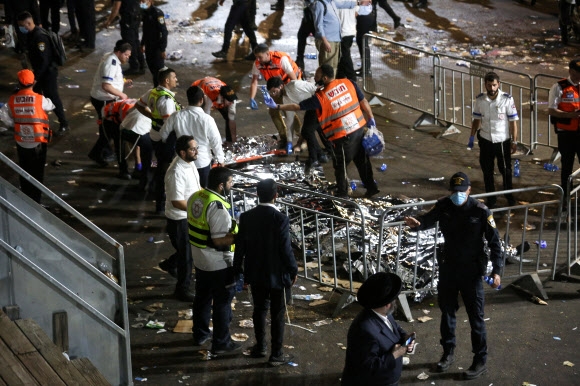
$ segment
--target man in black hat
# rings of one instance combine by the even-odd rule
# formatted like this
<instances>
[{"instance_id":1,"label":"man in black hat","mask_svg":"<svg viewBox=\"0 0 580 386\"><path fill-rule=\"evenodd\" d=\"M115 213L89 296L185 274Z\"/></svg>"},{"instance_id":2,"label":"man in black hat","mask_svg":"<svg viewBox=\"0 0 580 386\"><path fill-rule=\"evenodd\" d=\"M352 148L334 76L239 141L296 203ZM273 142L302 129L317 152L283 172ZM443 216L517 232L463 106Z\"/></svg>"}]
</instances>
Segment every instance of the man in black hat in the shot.
<instances>
[{"instance_id":1,"label":"man in black hat","mask_svg":"<svg viewBox=\"0 0 580 386\"><path fill-rule=\"evenodd\" d=\"M458 294L461 293L471 327L471 339L474 356L472 364L464 374L465 379L475 379L486 371L487 347L486 329L484 319L484 296L482 277L485 273L488 259L484 249L484 236L490 251L490 258L493 268L491 275L494 281L491 287L496 288L501 284L500 272L503 266L499 236L492 214L484 204L469 196L471 189L469 177L461 172L453 174L450 180L450 195L440 199L428 213L417 218L405 217L405 223L416 230L423 230L432 227L438 222L445 240L445 246L438 260L439 268L438 301L442 316L440 328L443 356L436 366L440 372L447 371L454 361L456 314L459 307Z\"/></svg>"},{"instance_id":2,"label":"man in black hat","mask_svg":"<svg viewBox=\"0 0 580 386\"><path fill-rule=\"evenodd\" d=\"M573 170L574 159L576 155L580 158L580 93L578 87L580 80L580 57L569 61L569 77L561 80L554 84L550 90L548 105L551 122L554 124L558 139L558 150L561 155L561 186L564 192L566 198L568 194L568 179Z\"/></svg>"},{"instance_id":3,"label":"man in black hat","mask_svg":"<svg viewBox=\"0 0 580 386\"><path fill-rule=\"evenodd\" d=\"M402 280L394 273L380 272L369 277L362 285L357 294L357 300L365 308L355 318L348 331L345 365L342 376L342 385L397 385L402 371L402 358L404 354L413 350L414 340L408 345L404 345L409 337L414 337L414 333L408 334L398 325L392 315L396 308L396 300L402 288Z\"/></svg>"},{"instance_id":4,"label":"man in black hat","mask_svg":"<svg viewBox=\"0 0 580 386\"><path fill-rule=\"evenodd\" d=\"M235 241L234 270L238 275L244 273L244 282L250 285L254 307L253 320L256 343L250 350L250 356L258 358L265 357L267 353L267 345L265 340L266 322L266 316L269 308L271 319L271 354L269 360L269 365L276 366L284 364L292 360L292 356L282 352L285 321L284 316L286 310L285 293L296 282L298 269L295 258L291 247L289 229L289 218L278 210L274 204L277 197L277 186L273 178L258 182L257 191L260 205L242 214L241 213L239 231Z\"/></svg>"}]
</instances>

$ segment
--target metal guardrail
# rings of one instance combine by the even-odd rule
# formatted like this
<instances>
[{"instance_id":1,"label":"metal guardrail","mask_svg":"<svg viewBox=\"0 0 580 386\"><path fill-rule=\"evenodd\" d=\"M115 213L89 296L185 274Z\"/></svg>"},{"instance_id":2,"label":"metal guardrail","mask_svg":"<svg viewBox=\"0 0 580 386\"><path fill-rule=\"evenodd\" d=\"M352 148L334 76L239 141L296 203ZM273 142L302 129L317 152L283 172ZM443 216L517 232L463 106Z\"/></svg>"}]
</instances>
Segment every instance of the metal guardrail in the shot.
<instances>
[{"instance_id":1,"label":"metal guardrail","mask_svg":"<svg viewBox=\"0 0 580 386\"><path fill-rule=\"evenodd\" d=\"M580 257L578 253L578 202L580 187L580 185L574 187L574 181L580 174L580 169L578 169L569 176L567 184L569 194L567 197L567 233L567 262L566 271L568 276L571 276L573 266L580 264Z\"/></svg>"},{"instance_id":2,"label":"metal guardrail","mask_svg":"<svg viewBox=\"0 0 580 386\"><path fill-rule=\"evenodd\" d=\"M0 264L0 276L5 280L1 280L0 299L8 304L19 304L22 316L34 318L45 330L51 331L49 313L63 309L69 314L70 344L70 356L87 356L112 384L133 385L124 256L123 246L100 229L0 152L0 161L40 190L42 194L51 199L116 250L116 259L101 249L53 216L6 181L0 179L0 225L0 257L7 256L7 261ZM95 266L100 262L113 267L113 274L119 279L119 284L112 281Z\"/></svg>"},{"instance_id":3,"label":"metal guardrail","mask_svg":"<svg viewBox=\"0 0 580 386\"><path fill-rule=\"evenodd\" d=\"M519 241L522 246L528 237L538 241L534 258L528 261L524 258L531 256L532 252L525 254L523 246L518 263L514 265L504 265L502 279L514 281L526 275L533 275L550 272L553 280L556 272L559 244L563 194L562 188L554 184L540 187L533 187L475 195L471 196L478 199L494 196L502 196L507 193L536 197L540 195L555 195L557 199L541 200L492 210L501 236L505 245ZM384 222L389 213L406 211L411 215L429 209L435 204L436 200L426 202L405 204L394 206L384 211L380 219L379 238L376 254L377 258L375 270L380 271L386 268L404 278L406 282L412 285L401 293L415 295L419 293L434 290L437 277L437 245L443 242L438 236L438 223L431 229L418 232L409 231L416 234L414 245L414 250L407 250L406 256L402 256L401 246L403 237L407 237L409 230L402 219L392 222ZM425 271L418 275L418 259L421 245L425 242L423 235L427 232L433 233L435 238L431 263L430 277L425 278ZM555 224L553 232L544 231L547 221L546 209L551 207L555 214ZM553 251L553 259L547 263L547 257L542 255L541 240L546 241ZM394 256L388 254L390 244L398 244L397 252ZM522 228L517 230L510 224L516 221L521 222ZM404 258L409 268L403 268L400 261ZM532 231L531 216L538 225ZM429 284L418 289L419 275L422 283ZM547 298L542 288L538 288L541 295ZM506 260L506 250L504 247L503 258L505 264ZM537 285L541 285L538 280L534 279ZM409 313L406 318L413 320Z\"/></svg>"},{"instance_id":4,"label":"metal guardrail","mask_svg":"<svg viewBox=\"0 0 580 386\"><path fill-rule=\"evenodd\" d=\"M535 140L532 144L532 149L542 146L553 148L557 153L557 136L550 121L550 116L548 112L548 97L551 86L562 78L550 75L542 74L537 74L534 78L534 95L533 99L538 107L534 110L534 120L536 123L534 136Z\"/></svg>"}]
</instances>

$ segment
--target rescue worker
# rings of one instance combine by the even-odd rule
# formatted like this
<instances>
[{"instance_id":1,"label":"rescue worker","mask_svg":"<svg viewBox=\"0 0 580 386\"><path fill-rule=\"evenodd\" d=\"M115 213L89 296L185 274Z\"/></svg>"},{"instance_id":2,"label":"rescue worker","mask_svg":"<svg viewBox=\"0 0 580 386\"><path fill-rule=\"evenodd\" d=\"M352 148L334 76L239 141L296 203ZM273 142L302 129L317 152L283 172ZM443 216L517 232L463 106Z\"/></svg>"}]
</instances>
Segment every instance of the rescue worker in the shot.
<instances>
[{"instance_id":1,"label":"rescue worker","mask_svg":"<svg viewBox=\"0 0 580 386\"><path fill-rule=\"evenodd\" d=\"M192 86L197 86L201 88L205 95L204 111L209 115L212 106L221 114L225 121L225 126L226 142L237 142L236 127L236 102L238 99L233 89L224 82L216 78L210 76L197 80L192 83Z\"/></svg>"},{"instance_id":2,"label":"rescue worker","mask_svg":"<svg viewBox=\"0 0 580 386\"><path fill-rule=\"evenodd\" d=\"M561 186L564 191L565 198L568 198L568 179L573 170L574 159L576 155L580 159L580 93L578 88L580 81L580 58L575 58L569 62L569 78L560 80L550 88L548 104L550 117L554 124L558 139L558 150L561 155Z\"/></svg>"},{"instance_id":3,"label":"rescue worker","mask_svg":"<svg viewBox=\"0 0 580 386\"><path fill-rule=\"evenodd\" d=\"M120 130L120 126L123 121L129 112L134 106L137 101L136 99L126 99L103 105L102 120L105 132L106 132L108 137L113 139L115 152L117 156L119 171L118 177L127 180L131 180L131 176L128 171L128 166L126 160L120 156L124 153L121 151Z\"/></svg>"},{"instance_id":4,"label":"rescue worker","mask_svg":"<svg viewBox=\"0 0 580 386\"><path fill-rule=\"evenodd\" d=\"M34 87L35 92L44 95L51 100L55 107L54 112L58 118L60 127L58 133L60 136L68 131L68 122L65 115L63 105L58 92L58 67L54 60L56 54L53 50L52 44L49 36L39 27L35 25L32 15L28 12L22 12L18 17L18 23L20 30L26 37L26 51L33 71L35 75L36 83Z\"/></svg>"},{"instance_id":5,"label":"rescue worker","mask_svg":"<svg viewBox=\"0 0 580 386\"><path fill-rule=\"evenodd\" d=\"M41 183L43 184L47 150L47 145L51 139L51 132L47 112L55 108L54 104L42 95L34 92L33 88L35 81L35 77L32 71L26 69L18 72L19 90L9 98L8 103L3 106L0 115L7 126L14 127L14 135L20 167ZM21 191L37 203L41 203L41 191L26 179L20 176Z\"/></svg>"},{"instance_id":6,"label":"rescue worker","mask_svg":"<svg viewBox=\"0 0 580 386\"><path fill-rule=\"evenodd\" d=\"M258 84L258 79L261 74L266 82L272 77L279 76L286 85L292 80L302 79L302 72L300 69L287 53L276 51L270 51L266 44L260 44L253 50L256 57L252 71L252 80L250 88L250 107L254 110L258 110L258 105L255 100ZM269 113L279 134L279 148L285 149L289 155L293 152L292 138L287 135L287 126L280 112L276 110L270 109ZM292 132L298 132L301 124L296 114L286 114L287 121L292 121ZM273 99L278 104L283 103L282 94Z\"/></svg>"},{"instance_id":7,"label":"rescue worker","mask_svg":"<svg viewBox=\"0 0 580 386\"><path fill-rule=\"evenodd\" d=\"M146 63L153 77L153 84L155 88L160 84L158 78L159 72L165 65L167 41L168 31L165 22L164 12L153 5L153 0L140 0L140 6L143 11L142 17L143 23L142 27L143 33L141 43L141 49L145 54Z\"/></svg>"},{"instance_id":8,"label":"rescue worker","mask_svg":"<svg viewBox=\"0 0 580 386\"><path fill-rule=\"evenodd\" d=\"M491 212L484 204L469 196L472 188L468 176L459 171L451 177L449 188L451 194L438 200L434 207L427 213L417 218L404 217L405 224L417 231L431 228L438 222L446 243L439 262L438 304L442 314L440 327L441 335L440 343L443 347L443 354L437 365L438 372L447 371L454 362L454 350L456 346L456 313L459 307L458 294L460 294L467 312L471 329L471 342L474 355L472 364L462 375L467 379L475 379L487 371L486 363L487 357L487 336L484 318L484 306L485 300L482 277L486 272L488 258L485 249L489 248L490 259L493 267L491 275L493 279L492 288L498 288L501 283L500 275L503 264L499 235Z\"/></svg>"},{"instance_id":9,"label":"rescue worker","mask_svg":"<svg viewBox=\"0 0 580 386\"><path fill-rule=\"evenodd\" d=\"M255 12L253 19L250 15L252 6L249 4L254 0L233 0L233 1L224 29L224 39L221 51L213 52L212 55L217 58L226 58L231 42L233 31L236 25L241 25L244 32L249 39L252 50L257 46L257 39L254 31L255 21ZM251 51L250 54L245 57L246 60L255 60L254 54ZM219 0L219 5L223 6L225 0Z\"/></svg>"},{"instance_id":10,"label":"rescue worker","mask_svg":"<svg viewBox=\"0 0 580 386\"><path fill-rule=\"evenodd\" d=\"M268 107L279 110L316 110L317 116L324 135L332 144L331 153L335 175L337 188L336 197L348 197L347 166L353 160L366 190L365 197L369 198L379 193L373 174L371 162L362 144L365 122L370 127L376 125L371 108L357 84L348 79L334 79L334 71L331 65L325 64L317 69L315 75L316 84L321 86L312 97L302 101L298 104L274 105ZM368 121L363 117L363 110L367 115ZM340 103L335 103L338 99Z\"/></svg>"},{"instance_id":11,"label":"rescue worker","mask_svg":"<svg viewBox=\"0 0 580 386\"><path fill-rule=\"evenodd\" d=\"M233 261L234 251L234 235L238 233L238 226L230 215L231 205L226 201L233 183L232 171L223 167L217 167L210 170L208 187L194 193L189 199L187 205L187 214L192 255L196 273L195 294L193 305L193 331L194 345L200 346L212 339L211 354L221 354L241 350L241 344L232 341L229 330L229 325L232 319L231 302L235 293ZM210 330L210 316L213 322L213 339Z\"/></svg>"},{"instance_id":12,"label":"rescue worker","mask_svg":"<svg viewBox=\"0 0 580 386\"><path fill-rule=\"evenodd\" d=\"M159 85L142 95L135 107L144 115L152 120L152 128L149 134L152 142L153 150L157 159L157 166L154 177L156 209L156 214L163 214L165 206L164 180L166 171L175 154L174 148L176 139L175 134L170 135L166 142L162 141L160 131L165 120L172 114L182 108L175 98L175 93L171 91L177 86L178 80L175 72L173 69L165 67L158 72ZM151 153L141 149L141 154L143 166L142 172L147 176L151 166ZM146 189L142 185L141 188Z\"/></svg>"},{"instance_id":13,"label":"rescue worker","mask_svg":"<svg viewBox=\"0 0 580 386\"><path fill-rule=\"evenodd\" d=\"M132 47L135 47L135 51L129 59L130 68L124 72L124 75L145 74L145 59L142 51L137 47L140 47L139 40L139 29L141 22L141 15L140 0L112 0L112 7L111 12L103 27L107 28L114 22L117 16L120 16L120 28L121 38L131 44Z\"/></svg>"}]
</instances>

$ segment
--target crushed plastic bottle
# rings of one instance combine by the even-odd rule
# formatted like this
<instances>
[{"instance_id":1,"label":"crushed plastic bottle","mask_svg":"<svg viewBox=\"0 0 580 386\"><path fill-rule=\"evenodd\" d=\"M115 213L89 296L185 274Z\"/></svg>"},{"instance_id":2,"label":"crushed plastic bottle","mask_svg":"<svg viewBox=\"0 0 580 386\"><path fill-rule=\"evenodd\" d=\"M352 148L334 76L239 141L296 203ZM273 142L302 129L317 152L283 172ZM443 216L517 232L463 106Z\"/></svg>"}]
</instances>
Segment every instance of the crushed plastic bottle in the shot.
<instances>
[{"instance_id":1,"label":"crushed plastic bottle","mask_svg":"<svg viewBox=\"0 0 580 386\"><path fill-rule=\"evenodd\" d=\"M516 159L514 163L514 177L520 177L520 163L519 159Z\"/></svg>"},{"instance_id":2,"label":"crushed plastic bottle","mask_svg":"<svg viewBox=\"0 0 580 386\"><path fill-rule=\"evenodd\" d=\"M306 301L315 300L319 300L323 298L324 297L320 294L303 295L297 294L292 295L293 300L294 299L301 300L308 300Z\"/></svg>"},{"instance_id":3,"label":"crushed plastic bottle","mask_svg":"<svg viewBox=\"0 0 580 386\"><path fill-rule=\"evenodd\" d=\"M387 170L387 165L383 163L380 167L380 171L384 172L385 171Z\"/></svg>"},{"instance_id":4,"label":"crushed plastic bottle","mask_svg":"<svg viewBox=\"0 0 580 386\"><path fill-rule=\"evenodd\" d=\"M354 191L357 189L357 186L355 181L351 181L350 184L351 190Z\"/></svg>"},{"instance_id":5,"label":"crushed plastic bottle","mask_svg":"<svg viewBox=\"0 0 580 386\"><path fill-rule=\"evenodd\" d=\"M308 53L304 54L304 56L306 59L317 59L317 54L313 53Z\"/></svg>"},{"instance_id":6,"label":"crushed plastic bottle","mask_svg":"<svg viewBox=\"0 0 580 386\"><path fill-rule=\"evenodd\" d=\"M537 240L536 239L535 244L539 245L541 249L546 249L547 247L547 242L544 240Z\"/></svg>"},{"instance_id":7,"label":"crushed plastic bottle","mask_svg":"<svg viewBox=\"0 0 580 386\"><path fill-rule=\"evenodd\" d=\"M549 163L545 163L544 165L544 169L551 172L555 172L559 170L559 167L556 165Z\"/></svg>"}]
</instances>

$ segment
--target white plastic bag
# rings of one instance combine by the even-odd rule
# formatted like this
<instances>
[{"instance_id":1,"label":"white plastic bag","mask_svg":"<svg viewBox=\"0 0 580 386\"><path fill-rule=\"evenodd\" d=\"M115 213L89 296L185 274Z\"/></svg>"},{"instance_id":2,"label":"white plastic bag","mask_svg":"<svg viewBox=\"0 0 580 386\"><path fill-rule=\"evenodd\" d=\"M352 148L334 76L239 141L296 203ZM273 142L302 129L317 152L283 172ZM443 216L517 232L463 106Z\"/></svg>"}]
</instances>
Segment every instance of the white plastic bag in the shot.
<instances>
[{"instance_id":1,"label":"white plastic bag","mask_svg":"<svg viewBox=\"0 0 580 386\"><path fill-rule=\"evenodd\" d=\"M376 156L382 153L384 149L384 143L385 145L383 134L378 130L376 126L370 126L366 131L362 141L362 144L365 150L366 154L370 157Z\"/></svg>"}]
</instances>

